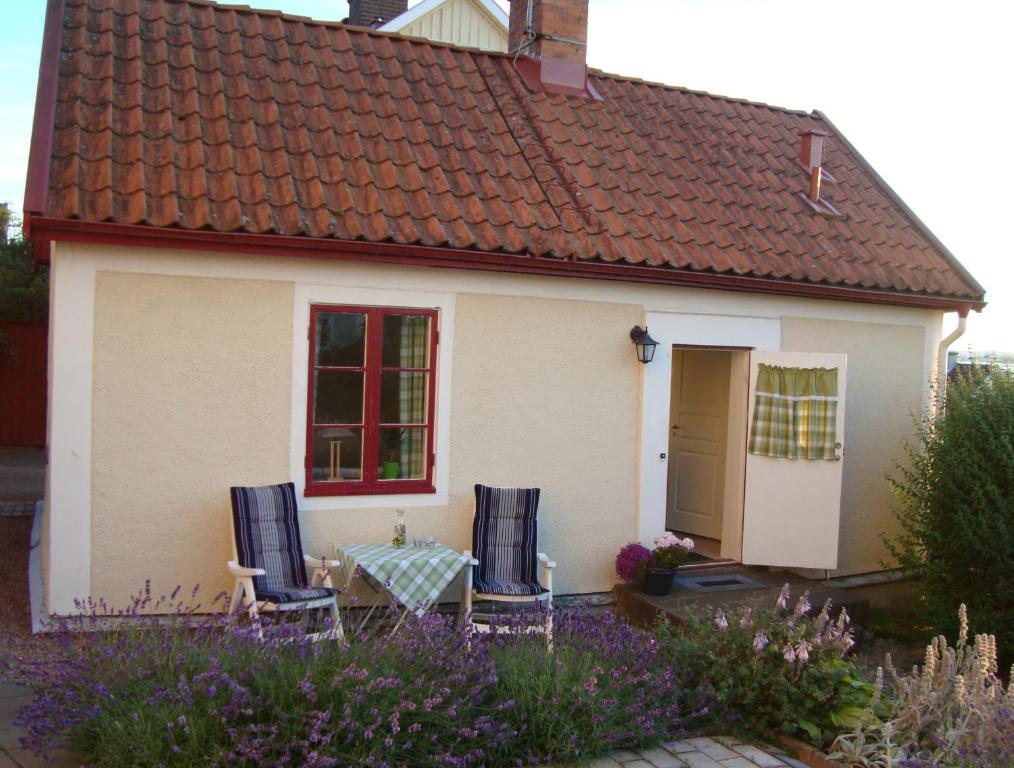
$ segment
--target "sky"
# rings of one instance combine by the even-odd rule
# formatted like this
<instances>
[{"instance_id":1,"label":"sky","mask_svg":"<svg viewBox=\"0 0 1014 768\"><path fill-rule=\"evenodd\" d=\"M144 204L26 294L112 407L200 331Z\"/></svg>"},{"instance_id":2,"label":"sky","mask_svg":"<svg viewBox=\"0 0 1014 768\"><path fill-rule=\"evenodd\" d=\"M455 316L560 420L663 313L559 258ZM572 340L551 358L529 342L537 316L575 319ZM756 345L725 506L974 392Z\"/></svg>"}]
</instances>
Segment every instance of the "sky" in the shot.
<instances>
[{"instance_id":1,"label":"sky","mask_svg":"<svg viewBox=\"0 0 1014 768\"><path fill-rule=\"evenodd\" d=\"M798 109L820 109L987 290L987 308L970 316L967 333L951 348L1014 353L1014 238L1006 226L1014 216L1014 158L1009 137L1014 120L1014 60L1014 3L1007 0L950 2L895 0L590 0L588 64L610 72ZM20 211L31 130L45 0L25 0L5 5L0 40L0 77L5 86L0 109L0 199ZM347 15L346 0L242 0L246 3L326 20L339 20ZM953 314L944 321L946 334L954 325Z\"/></svg>"}]
</instances>

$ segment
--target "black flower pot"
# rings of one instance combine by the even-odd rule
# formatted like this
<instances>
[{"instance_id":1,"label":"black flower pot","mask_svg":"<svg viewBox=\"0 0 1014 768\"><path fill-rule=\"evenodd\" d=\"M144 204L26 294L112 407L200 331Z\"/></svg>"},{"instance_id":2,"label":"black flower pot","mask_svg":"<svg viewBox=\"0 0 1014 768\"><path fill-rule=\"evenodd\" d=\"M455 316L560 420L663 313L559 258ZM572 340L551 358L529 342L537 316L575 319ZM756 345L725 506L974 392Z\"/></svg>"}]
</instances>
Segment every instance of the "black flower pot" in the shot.
<instances>
[{"instance_id":1,"label":"black flower pot","mask_svg":"<svg viewBox=\"0 0 1014 768\"><path fill-rule=\"evenodd\" d=\"M676 569L653 569L649 568L645 572L642 578L641 588L644 593L657 596L665 596L670 593Z\"/></svg>"}]
</instances>

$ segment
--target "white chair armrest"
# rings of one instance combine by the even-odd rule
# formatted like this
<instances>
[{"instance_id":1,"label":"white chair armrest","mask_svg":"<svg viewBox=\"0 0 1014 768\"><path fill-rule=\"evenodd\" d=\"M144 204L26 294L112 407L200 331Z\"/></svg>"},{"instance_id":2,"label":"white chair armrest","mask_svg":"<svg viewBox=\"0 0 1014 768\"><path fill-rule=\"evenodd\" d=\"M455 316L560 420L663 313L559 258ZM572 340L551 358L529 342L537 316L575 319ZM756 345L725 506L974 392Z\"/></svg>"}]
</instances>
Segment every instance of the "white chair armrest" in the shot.
<instances>
[{"instance_id":1,"label":"white chair armrest","mask_svg":"<svg viewBox=\"0 0 1014 768\"><path fill-rule=\"evenodd\" d=\"M471 550L464 550L463 554L468 560L467 565L474 566L479 566L479 561L473 557Z\"/></svg>"},{"instance_id":2,"label":"white chair armrest","mask_svg":"<svg viewBox=\"0 0 1014 768\"><path fill-rule=\"evenodd\" d=\"M311 567L321 569L337 568L340 564L341 561L321 558L316 558L304 553L303 557L306 564Z\"/></svg>"},{"instance_id":3,"label":"white chair armrest","mask_svg":"<svg viewBox=\"0 0 1014 768\"><path fill-rule=\"evenodd\" d=\"M547 568L551 569L557 567L557 563L549 558L546 553L538 553L538 558L541 563Z\"/></svg>"},{"instance_id":4,"label":"white chair armrest","mask_svg":"<svg viewBox=\"0 0 1014 768\"><path fill-rule=\"evenodd\" d=\"M231 574L237 577L249 577L266 575L266 570L259 568L251 568L240 566L236 561L228 561L227 566Z\"/></svg>"}]
</instances>

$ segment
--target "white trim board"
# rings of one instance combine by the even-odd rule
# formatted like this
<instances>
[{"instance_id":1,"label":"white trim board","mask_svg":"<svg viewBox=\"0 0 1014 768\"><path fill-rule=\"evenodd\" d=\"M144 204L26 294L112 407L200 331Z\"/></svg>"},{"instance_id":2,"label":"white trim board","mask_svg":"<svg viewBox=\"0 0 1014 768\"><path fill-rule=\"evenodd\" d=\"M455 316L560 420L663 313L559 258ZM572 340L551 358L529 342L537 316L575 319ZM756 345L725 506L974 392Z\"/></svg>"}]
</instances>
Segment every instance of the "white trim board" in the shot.
<instances>
[{"instance_id":1,"label":"white trim board","mask_svg":"<svg viewBox=\"0 0 1014 768\"><path fill-rule=\"evenodd\" d=\"M48 464L47 469L47 535L49 572L46 585L49 611L55 614L70 614L76 611L75 599L87 598L91 591L92 487L92 412L96 265L89 255L80 255L73 249L54 242L51 257L51 349Z\"/></svg>"},{"instance_id":2,"label":"white trim board","mask_svg":"<svg viewBox=\"0 0 1014 768\"><path fill-rule=\"evenodd\" d=\"M779 317L691 314L648 311L644 315L650 334L659 344L651 364L643 365L639 493L637 536L642 543L648 544L665 530L668 471L668 447L672 359L672 345L755 348L765 350L779 350L781 342L781 323Z\"/></svg>"},{"instance_id":3,"label":"white trim board","mask_svg":"<svg viewBox=\"0 0 1014 768\"><path fill-rule=\"evenodd\" d=\"M328 285L297 284L294 291L293 322L290 452L290 477L295 485L300 507L303 511L377 508L443 506L448 504L449 489L451 384L455 298L454 294ZM427 308L437 308L440 338L438 348L434 445L435 460L434 475L435 493L308 497L304 495L306 471L304 465L306 448L309 341L308 331L311 304L333 304Z\"/></svg>"}]
</instances>

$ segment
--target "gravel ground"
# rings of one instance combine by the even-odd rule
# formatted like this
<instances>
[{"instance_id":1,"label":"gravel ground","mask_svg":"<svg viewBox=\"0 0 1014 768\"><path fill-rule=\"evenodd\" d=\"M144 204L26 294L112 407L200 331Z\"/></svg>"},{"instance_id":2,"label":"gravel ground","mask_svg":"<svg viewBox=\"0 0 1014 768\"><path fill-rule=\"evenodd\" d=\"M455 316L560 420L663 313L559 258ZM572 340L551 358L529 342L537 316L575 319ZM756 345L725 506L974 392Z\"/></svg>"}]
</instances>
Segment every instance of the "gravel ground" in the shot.
<instances>
[{"instance_id":1,"label":"gravel ground","mask_svg":"<svg viewBox=\"0 0 1014 768\"><path fill-rule=\"evenodd\" d=\"M0 446L0 502L34 502L43 498L44 491L45 471L44 451L42 449Z\"/></svg>"},{"instance_id":2,"label":"gravel ground","mask_svg":"<svg viewBox=\"0 0 1014 768\"><path fill-rule=\"evenodd\" d=\"M45 654L51 640L44 636L32 636L31 628L27 571L28 567L29 541L33 519L29 517L0 517L0 681L18 681L18 675L5 664L11 656L36 657Z\"/></svg>"}]
</instances>

